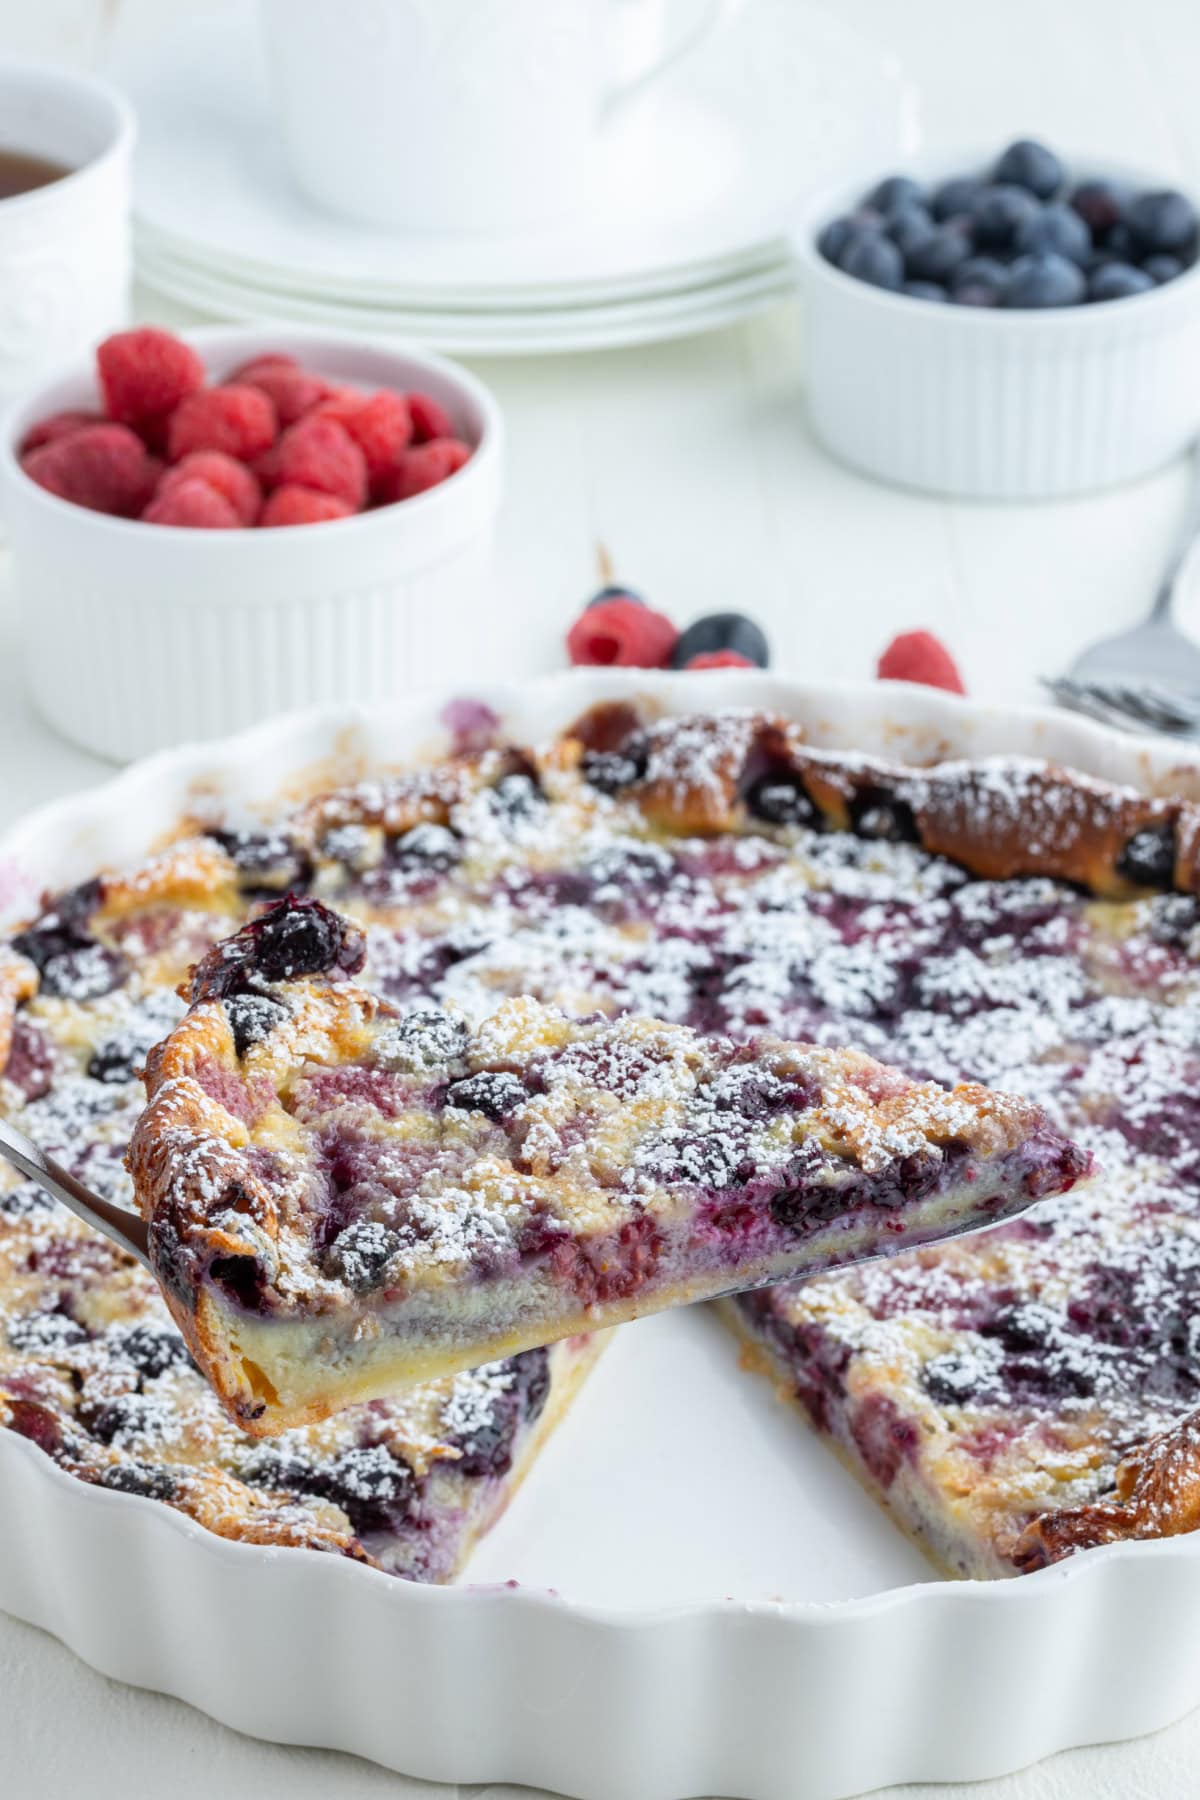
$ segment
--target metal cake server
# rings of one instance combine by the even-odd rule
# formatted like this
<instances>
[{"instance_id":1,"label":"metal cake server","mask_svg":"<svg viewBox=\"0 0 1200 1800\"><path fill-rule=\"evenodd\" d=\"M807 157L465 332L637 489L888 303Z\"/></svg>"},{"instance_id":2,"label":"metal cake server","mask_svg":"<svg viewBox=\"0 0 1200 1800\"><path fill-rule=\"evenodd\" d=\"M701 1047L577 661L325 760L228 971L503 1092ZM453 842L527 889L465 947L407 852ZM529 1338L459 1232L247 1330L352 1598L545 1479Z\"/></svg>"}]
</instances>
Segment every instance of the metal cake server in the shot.
<instances>
[{"instance_id":1,"label":"metal cake server","mask_svg":"<svg viewBox=\"0 0 1200 1800\"><path fill-rule=\"evenodd\" d=\"M147 1224L141 1217L114 1206L84 1185L71 1173L5 1120L0 1119L0 1154L23 1175L32 1180L89 1226L93 1227L149 1268Z\"/></svg>"}]
</instances>

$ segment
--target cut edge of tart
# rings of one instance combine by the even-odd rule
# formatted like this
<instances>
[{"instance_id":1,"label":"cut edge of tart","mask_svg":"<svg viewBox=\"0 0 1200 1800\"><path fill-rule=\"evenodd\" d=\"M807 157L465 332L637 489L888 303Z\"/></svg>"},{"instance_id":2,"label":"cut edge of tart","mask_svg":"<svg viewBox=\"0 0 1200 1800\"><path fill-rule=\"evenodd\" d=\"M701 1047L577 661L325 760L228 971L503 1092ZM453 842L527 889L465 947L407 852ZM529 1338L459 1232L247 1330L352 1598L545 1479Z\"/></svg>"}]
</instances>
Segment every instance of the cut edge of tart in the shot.
<instances>
[{"instance_id":1,"label":"cut edge of tart","mask_svg":"<svg viewBox=\"0 0 1200 1800\"><path fill-rule=\"evenodd\" d=\"M919 1083L861 1053L760 1037L743 1046L638 1015L576 1018L527 998L512 998L474 1026L445 1008L399 1009L348 979L362 965L362 933L319 902L287 898L210 951L194 972L189 1013L147 1060L147 1106L133 1133L129 1162L138 1204L150 1226L151 1260L175 1317L217 1393L246 1432L265 1436L411 1384L679 1304L778 1282L993 1224L1088 1175L1092 1162L1033 1105L973 1084Z\"/></svg>"}]
</instances>

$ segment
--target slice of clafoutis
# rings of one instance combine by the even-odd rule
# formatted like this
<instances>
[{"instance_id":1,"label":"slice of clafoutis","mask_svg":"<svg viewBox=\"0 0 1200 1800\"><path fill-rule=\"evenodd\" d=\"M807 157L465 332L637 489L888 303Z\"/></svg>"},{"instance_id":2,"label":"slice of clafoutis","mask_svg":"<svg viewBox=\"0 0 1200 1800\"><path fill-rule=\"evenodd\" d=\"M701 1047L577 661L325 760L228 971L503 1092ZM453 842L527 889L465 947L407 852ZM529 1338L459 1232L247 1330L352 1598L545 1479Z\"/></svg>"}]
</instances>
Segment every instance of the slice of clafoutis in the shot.
<instances>
[{"instance_id":1,"label":"slice of clafoutis","mask_svg":"<svg viewBox=\"0 0 1200 1800\"><path fill-rule=\"evenodd\" d=\"M912 1080L860 1053L764 1038L744 1047L641 1016L577 1019L527 998L508 999L477 1024L427 1001L404 1012L354 982L365 953L360 929L316 901L287 898L209 952L192 975L189 1012L147 1063L148 1101L128 1157L158 1279L195 1357L233 1417L250 1434L269 1435L415 1382L682 1303L796 1277L995 1223L1087 1176L1091 1162L1031 1104L968 1083L949 1090Z\"/></svg>"}]
</instances>

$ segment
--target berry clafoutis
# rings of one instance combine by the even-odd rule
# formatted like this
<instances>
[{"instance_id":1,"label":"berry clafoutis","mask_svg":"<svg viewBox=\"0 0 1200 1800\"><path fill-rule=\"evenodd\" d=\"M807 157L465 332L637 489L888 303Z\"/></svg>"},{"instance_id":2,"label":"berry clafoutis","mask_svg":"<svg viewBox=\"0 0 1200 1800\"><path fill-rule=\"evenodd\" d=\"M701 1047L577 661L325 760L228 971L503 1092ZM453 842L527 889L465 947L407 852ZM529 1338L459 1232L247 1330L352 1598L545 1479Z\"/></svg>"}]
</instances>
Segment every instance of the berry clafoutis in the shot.
<instances>
[{"instance_id":1,"label":"berry clafoutis","mask_svg":"<svg viewBox=\"0 0 1200 1800\"><path fill-rule=\"evenodd\" d=\"M821 257L852 278L918 300L974 308L1045 309L1130 299L1178 278L1195 263L1200 242L1200 220L1190 199L1168 188L1139 190L1115 181L1074 177L1053 150L1033 139L1011 143L989 169L958 175L932 186L893 174L868 191L853 211L830 220L816 238Z\"/></svg>"}]
</instances>

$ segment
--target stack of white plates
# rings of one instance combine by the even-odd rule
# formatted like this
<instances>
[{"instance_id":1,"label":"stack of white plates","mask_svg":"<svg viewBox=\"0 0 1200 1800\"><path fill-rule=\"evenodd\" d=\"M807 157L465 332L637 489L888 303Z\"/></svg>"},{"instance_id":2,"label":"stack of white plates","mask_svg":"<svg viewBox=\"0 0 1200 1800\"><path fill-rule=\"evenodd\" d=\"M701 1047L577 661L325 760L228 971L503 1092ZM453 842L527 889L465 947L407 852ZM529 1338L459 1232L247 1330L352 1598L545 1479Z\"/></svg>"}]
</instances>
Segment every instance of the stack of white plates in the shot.
<instances>
[{"instance_id":1,"label":"stack of white plates","mask_svg":"<svg viewBox=\"0 0 1200 1800\"><path fill-rule=\"evenodd\" d=\"M272 319L408 336L451 351L496 354L580 350L665 339L728 323L789 289L792 278L785 229L807 194L851 164L884 168L914 148L915 110L911 89L891 54L800 0L750 0L734 23L685 60L667 83L611 125L595 189L574 217L555 227L501 238L391 233L327 215L308 202L291 182L274 127L251 0L222 0L220 7L172 17L160 37L116 57L113 74L133 98L140 119L134 214L140 273L157 290L229 320Z\"/></svg>"}]
</instances>

